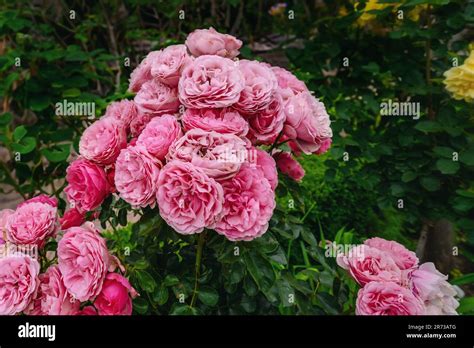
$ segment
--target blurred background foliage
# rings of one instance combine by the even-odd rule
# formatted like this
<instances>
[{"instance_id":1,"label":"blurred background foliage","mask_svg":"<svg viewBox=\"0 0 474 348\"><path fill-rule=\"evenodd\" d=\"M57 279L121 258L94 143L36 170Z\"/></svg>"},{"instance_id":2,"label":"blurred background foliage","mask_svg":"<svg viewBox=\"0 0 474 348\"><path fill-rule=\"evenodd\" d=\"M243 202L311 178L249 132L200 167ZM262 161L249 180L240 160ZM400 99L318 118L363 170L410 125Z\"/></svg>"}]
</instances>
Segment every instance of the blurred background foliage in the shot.
<instances>
[{"instance_id":1,"label":"blurred background foliage","mask_svg":"<svg viewBox=\"0 0 474 348\"><path fill-rule=\"evenodd\" d=\"M469 44L474 41L474 3L462 0L353 1L345 0L290 1L277 5L276 1L257 0L189 1L182 0L72 1L53 0L12 2L1 0L0 5L0 144L1 156L0 179L2 196L15 192L26 198L44 191L61 197L68 160L75 151L82 132L93 120L83 117L55 116L54 104L63 100L96 102L96 115L100 116L109 102L131 96L127 91L129 74L147 53L184 40L191 30L212 26L221 31L235 35L245 42L240 56L259 59L291 69L324 102L333 121L334 141L330 152L322 156L304 156L301 160L307 174L301 185L282 177L278 189L278 206L269 231L264 237L249 243L231 243L212 233L207 234L198 273L192 266L196 263L196 236L181 237L171 231L152 210L145 212L138 223L127 222L124 201L109 200L103 207L99 220L110 228L107 233L110 245L124 262L132 282L142 295L135 303L136 313L196 314L200 313L323 314L352 313L356 285L338 269L333 258L324 257L326 239L342 243L356 243L374 235L397 240L413 250L417 248L425 260L432 260L470 295L473 291L474 253L474 169L473 104L452 99L442 86L443 73L456 63L461 64L469 53ZM420 102L421 118L380 116L380 103L388 100ZM432 258L425 248L450 252L453 247L459 254L447 259ZM474 301L468 296L462 302L460 313L474 313ZM420 236L428 240L427 246L419 242Z\"/></svg>"}]
</instances>

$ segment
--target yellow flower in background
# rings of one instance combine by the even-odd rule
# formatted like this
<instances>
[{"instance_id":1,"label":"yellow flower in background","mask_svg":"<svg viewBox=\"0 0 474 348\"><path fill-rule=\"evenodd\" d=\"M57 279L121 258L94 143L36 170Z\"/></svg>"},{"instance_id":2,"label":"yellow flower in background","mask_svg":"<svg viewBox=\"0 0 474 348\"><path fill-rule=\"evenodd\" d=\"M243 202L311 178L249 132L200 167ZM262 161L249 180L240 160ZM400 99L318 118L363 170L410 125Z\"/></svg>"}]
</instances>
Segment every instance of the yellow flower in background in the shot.
<instances>
[{"instance_id":1,"label":"yellow flower in background","mask_svg":"<svg viewBox=\"0 0 474 348\"><path fill-rule=\"evenodd\" d=\"M469 57L464 61L463 65L458 66L450 69L444 73L445 78L444 83L446 85L446 89L453 95L454 99L460 100L464 99L468 102L474 101L474 50L470 52Z\"/></svg>"},{"instance_id":2,"label":"yellow flower in background","mask_svg":"<svg viewBox=\"0 0 474 348\"><path fill-rule=\"evenodd\" d=\"M369 0L366 4L364 10L363 8L363 13L358 19L358 24L363 25L368 24L366 23L370 22L376 18L376 15L372 13L368 13L369 11L376 10L382 10L394 4L386 3L378 3L378 0ZM354 6L358 7L359 3L357 1Z\"/></svg>"}]
</instances>

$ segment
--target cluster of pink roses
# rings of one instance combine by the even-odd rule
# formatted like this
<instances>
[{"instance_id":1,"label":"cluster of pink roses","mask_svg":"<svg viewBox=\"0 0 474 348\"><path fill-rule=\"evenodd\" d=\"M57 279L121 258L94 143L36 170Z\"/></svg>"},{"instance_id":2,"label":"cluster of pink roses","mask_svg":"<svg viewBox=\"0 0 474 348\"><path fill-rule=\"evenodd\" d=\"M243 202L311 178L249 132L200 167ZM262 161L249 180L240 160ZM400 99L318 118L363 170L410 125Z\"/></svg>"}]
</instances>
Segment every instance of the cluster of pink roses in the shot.
<instances>
[{"instance_id":1,"label":"cluster of pink roses","mask_svg":"<svg viewBox=\"0 0 474 348\"><path fill-rule=\"evenodd\" d=\"M457 292L452 285L447 282L447 277L438 271L433 263L429 262L419 265L419 261L415 254L396 242L378 238L367 239L364 244L351 248L347 254L338 254L337 263L343 268L348 270L350 274L362 288L359 290L356 305L356 315L452 315L457 314L456 309L460 304L455 298Z\"/></svg>"},{"instance_id":2,"label":"cluster of pink roses","mask_svg":"<svg viewBox=\"0 0 474 348\"><path fill-rule=\"evenodd\" d=\"M85 130L79 144L80 156L68 168L66 194L71 206L65 222L72 226L83 222L85 213L98 208L107 195L115 192L135 208L158 207L162 218L178 232L184 234L200 233L206 228L215 230L232 241L251 240L265 233L275 206L275 191L278 181L277 169L296 180L301 180L305 171L290 153L273 148L270 154L256 146L274 146L287 141L294 155L326 152L330 146L332 134L329 117L323 104L311 95L305 84L287 70L256 61L235 59L243 42L232 36L221 34L212 28L195 31L188 36L184 45L174 45L149 53L131 75L129 89L136 93L133 101L123 100L109 105L104 116Z\"/></svg>"},{"instance_id":3,"label":"cluster of pink roses","mask_svg":"<svg viewBox=\"0 0 474 348\"><path fill-rule=\"evenodd\" d=\"M0 315L13 315L19 313L34 315L130 315L132 311L132 298L137 294L124 276L114 272L117 266L124 270L116 258L110 255L104 240L91 222L87 222L81 227L73 227L61 229L57 211L57 200L41 194L22 203L14 210L4 209L0 213ZM44 247L47 241L52 238L59 240L56 251L45 251Z\"/></svg>"}]
</instances>

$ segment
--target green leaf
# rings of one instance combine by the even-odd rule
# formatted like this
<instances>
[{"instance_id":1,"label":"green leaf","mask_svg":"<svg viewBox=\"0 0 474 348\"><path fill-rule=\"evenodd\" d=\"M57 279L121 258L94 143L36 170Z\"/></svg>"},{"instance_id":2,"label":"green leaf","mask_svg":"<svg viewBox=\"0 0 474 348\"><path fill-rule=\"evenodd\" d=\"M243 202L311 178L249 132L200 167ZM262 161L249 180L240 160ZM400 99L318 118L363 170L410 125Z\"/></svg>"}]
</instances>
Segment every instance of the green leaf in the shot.
<instances>
[{"instance_id":1,"label":"green leaf","mask_svg":"<svg viewBox=\"0 0 474 348\"><path fill-rule=\"evenodd\" d=\"M460 285L473 284L474 282L474 273L469 273L471 274L467 274L452 280L451 283L451 284L456 285Z\"/></svg>"},{"instance_id":2,"label":"green leaf","mask_svg":"<svg viewBox=\"0 0 474 348\"><path fill-rule=\"evenodd\" d=\"M156 282L155 280L147 271L143 270L137 270L136 273L141 288L147 292L151 293L155 290L156 286Z\"/></svg>"},{"instance_id":3,"label":"green leaf","mask_svg":"<svg viewBox=\"0 0 474 348\"><path fill-rule=\"evenodd\" d=\"M125 208L123 208L119 210L118 216L118 220L120 225L125 226L127 225L127 209Z\"/></svg>"},{"instance_id":4,"label":"green leaf","mask_svg":"<svg viewBox=\"0 0 474 348\"><path fill-rule=\"evenodd\" d=\"M80 96L81 92L79 89L75 88L72 88L65 90L62 95L64 99L65 98L72 98Z\"/></svg>"},{"instance_id":5,"label":"green leaf","mask_svg":"<svg viewBox=\"0 0 474 348\"><path fill-rule=\"evenodd\" d=\"M459 163L458 162L446 159L440 159L436 162L436 166L441 173L446 174L454 174L458 171L459 167Z\"/></svg>"},{"instance_id":6,"label":"green leaf","mask_svg":"<svg viewBox=\"0 0 474 348\"><path fill-rule=\"evenodd\" d=\"M474 297L465 297L460 300L460 304L458 308L457 307L457 312L461 314L473 314L474 312Z\"/></svg>"},{"instance_id":7,"label":"green leaf","mask_svg":"<svg viewBox=\"0 0 474 348\"><path fill-rule=\"evenodd\" d=\"M13 139L15 142L19 142L27 133L26 127L22 125L17 127L16 127L14 131L13 132Z\"/></svg>"},{"instance_id":8,"label":"green leaf","mask_svg":"<svg viewBox=\"0 0 474 348\"><path fill-rule=\"evenodd\" d=\"M438 132L443 130L441 129L443 129L441 125L434 121L422 121L418 123L414 128L423 132Z\"/></svg>"},{"instance_id":9,"label":"green leaf","mask_svg":"<svg viewBox=\"0 0 474 348\"><path fill-rule=\"evenodd\" d=\"M55 147L59 149L46 149L46 148L41 150L42 155L46 157L49 161L54 163L56 162L60 162L65 161L69 157L70 151L70 144L62 144Z\"/></svg>"},{"instance_id":10,"label":"green leaf","mask_svg":"<svg viewBox=\"0 0 474 348\"><path fill-rule=\"evenodd\" d=\"M448 147L441 146L437 146L433 148L434 153L439 156L442 157L449 158L451 159L453 155L454 150L452 148Z\"/></svg>"},{"instance_id":11,"label":"green leaf","mask_svg":"<svg viewBox=\"0 0 474 348\"><path fill-rule=\"evenodd\" d=\"M474 166L474 146L471 147L471 148L467 150L462 152L459 157L460 161L467 165L472 166Z\"/></svg>"},{"instance_id":12,"label":"green leaf","mask_svg":"<svg viewBox=\"0 0 474 348\"><path fill-rule=\"evenodd\" d=\"M197 315L198 313L197 309L189 306L190 305L177 305L173 307L169 314L172 315Z\"/></svg>"},{"instance_id":13,"label":"green leaf","mask_svg":"<svg viewBox=\"0 0 474 348\"><path fill-rule=\"evenodd\" d=\"M163 305L168 301L169 297L169 291L166 287L162 285L154 292L153 296L153 300L159 305Z\"/></svg>"},{"instance_id":14,"label":"green leaf","mask_svg":"<svg viewBox=\"0 0 474 348\"><path fill-rule=\"evenodd\" d=\"M164 280L163 283L164 286L173 286L179 284L179 278L174 275L167 275Z\"/></svg>"},{"instance_id":15,"label":"green leaf","mask_svg":"<svg viewBox=\"0 0 474 348\"><path fill-rule=\"evenodd\" d=\"M250 250L244 254L244 261L248 270L260 290L264 291L269 290L273 284L275 277L271 264L263 257L254 250Z\"/></svg>"},{"instance_id":16,"label":"green leaf","mask_svg":"<svg viewBox=\"0 0 474 348\"><path fill-rule=\"evenodd\" d=\"M402 182L409 182L414 180L417 176L417 174L415 172L411 171L406 171L408 172L404 172L401 177Z\"/></svg>"},{"instance_id":17,"label":"green leaf","mask_svg":"<svg viewBox=\"0 0 474 348\"><path fill-rule=\"evenodd\" d=\"M140 314L145 314L148 310L148 304L146 300L142 298L139 297L133 300L133 310Z\"/></svg>"},{"instance_id":18,"label":"green leaf","mask_svg":"<svg viewBox=\"0 0 474 348\"><path fill-rule=\"evenodd\" d=\"M36 147L36 139L33 137L25 137L18 143L13 143L12 145L12 149L17 152L21 154L27 154L34 150Z\"/></svg>"},{"instance_id":19,"label":"green leaf","mask_svg":"<svg viewBox=\"0 0 474 348\"><path fill-rule=\"evenodd\" d=\"M0 126L4 126L10 123L13 119L13 115L11 113L7 112L1 115L0 116Z\"/></svg>"},{"instance_id":20,"label":"green leaf","mask_svg":"<svg viewBox=\"0 0 474 348\"><path fill-rule=\"evenodd\" d=\"M424 177L420 178L420 184L427 190L431 192L439 190L440 186L440 181L438 178L430 176L431 177Z\"/></svg>"},{"instance_id":21,"label":"green leaf","mask_svg":"<svg viewBox=\"0 0 474 348\"><path fill-rule=\"evenodd\" d=\"M201 302L208 306L213 307L217 305L219 298L219 296L216 290L208 286L202 286L199 290L198 294L198 298L199 298Z\"/></svg>"}]
</instances>

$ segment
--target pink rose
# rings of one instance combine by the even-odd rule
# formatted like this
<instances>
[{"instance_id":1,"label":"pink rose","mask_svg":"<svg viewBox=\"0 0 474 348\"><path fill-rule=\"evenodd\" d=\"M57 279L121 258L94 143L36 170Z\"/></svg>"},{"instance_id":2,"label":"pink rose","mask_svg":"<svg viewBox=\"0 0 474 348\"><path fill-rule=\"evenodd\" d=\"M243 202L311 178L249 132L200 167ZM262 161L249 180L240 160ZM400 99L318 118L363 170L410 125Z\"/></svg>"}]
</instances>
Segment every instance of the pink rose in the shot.
<instances>
[{"instance_id":1,"label":"pink rose","mask_svg":"<svg viewBox=\"0 0 474 348\"><path fill-rule=\"evenodd\" d=\"M51 205L53 207L57 207L58 205L58 201L56 197L51 197L45 194L41 194L39 195L34 197L30 199L24 201L20 203L17 207L18 208L24 205L35 202L44 203Z\"/></svg>"},{"instance_id":2,"label":"pink rose","mask_svg":"<svg viewBox=\"0 0 474 348\"><path fill-rule=\"evenodd\" d=\"M79 301L75 301L67 291L64 285L62 276L57 265L49 267L45 273L39 275L40 284L35 298L30 305L27 311L27 314L32 315L70 315L78 311L80 305Z\"/></svg>"},{"instance_id":3,"label":"pink rose","mask_svg":"<svg viewBox=\"0 0 474 348\"><path fill-rule=\"evenodd\" d=\"M105 170L106 176L106 178L110 188L110 192L113 193L117 192L116 191L115 182L115 164L114 164L110 166Z\"/></svg>"},{"instance_id":4,"label":"pink rose","mask_svg":"<svg viewBox=\"0 0 474 348\"><path fill-rule=\"evenodd\" d=\"M374 281L369 283L359 290L356 305L356 315L419 315L423 314L424 308L423 303L408 289L399 285L394 282L378 282Z\"/></svg>"},{"instance_id":5,"label":"pink rose","mask_svg":"<svg viewBox=\"0 0 474 348\"><path fill-rule=\"evenodd\" d=\"M98 315L97 310L92 306L85 306L82 310L79 310L73 315L84 316L82 315L86 316L93 315L91 316Z\"/></svg>"},{"instance_id":6,"label":"pink rose","mask_svg":"<svg viewBox=\"0 0 474 348\"><path fill-rule=\"evenodd\" d=\"M130 75L130 79L129 90L136 93L140 90L143 84L153 79L151 72L152 63L161 53L161 51L151 51L134 70Z\"/></svg>"},{"instance_id":7,"label":"pink rose","mask_svg":"<svg viewBox=\"0 0 474 348\"><path fill-rule=\"evenodd\" d=\"M246 136L249 130L248 122L235 110L228 108L223 108L221 109L187 109L184 113L182 118L183 126L186 131L197 128L208 132L213 131L224 134L234 134L241 137Z\"/></svg>"},{"instance_id":8,"label":"pink rose","mask_svg":"<svg viewBox=\"0 0 474 348\"><path fill-rule=\"evenodd\" d=\"M188 55L187 50L185 45L171 45L162 50L152 62L151 71L151 75L159 81L172 87L177 87L181 73L185 66L189 64L193 59Z\"/></svg>"},{"instance_id":9,"label":"pink rose","mask_svg":"<svg viewBox=\"0 0 474 348\"><path fill-rule=\"evenodd\" d=\"M244 77L244 88L240 95L240 100L233 106L243 114L252 114L260 112L267 108L271 102L275 100L276 93L278 85L276 77L268 65L257 61L244 60L240 60L238 66ZM275 110L275 105L270 109Z\"/></svg>"},{"instance_id":10,"label":"pink rose","mask_svg":"<svg viewBox=\"0 0 474 348\"><path fill-rule=\"evenodd\" d=\"M275 75L277 79L279 90L279 92L285 101L289 98L302 92L309 92L304 82L295 77L293 74L285 69L278 67L271 67L271 69Z\"/></svg>"},{"instance_id":11,"label":"pink rose","mask_svg":"<svg viewBox=\"0 0 474 348\"><path fill-rule=\"evenodd\" d=\"M116 188L121 198L132 205L141 207L154 206L155 202L155 197L159 173L162 163L156 158L149 154L144 146L138 144L122 150L117 160L115 167L115 182Z\"/></svg>"},{"instance_id":12,"label":"pink rose","mask_svg":"<svg viewBox=\"0 0 474 348\"><path fill-rule=\"evenodd\" d=\"M0 315L13 315L21 312L26 309L29 304L34 297L36 293L39 282L38 277L40 270L40 266L37 261L29 256L21 254L14 254L9 256L0 258Z\"/></svg>"},{"instance_id":13,"label":"pink rose","mask_svg":"<svg viewBox=\"0 0 474 348\"><path fill-rule=\"evenodd\" d=\"M135 140L136 142L136 137L138 137L146 126L155 116L155 115L149 113L145 113L139 112L136 118L131 121L130 128L130 133ZM130 142L130 144L133 140L133 138Z\"/></svg>"},{"instance_id":14,"label":"pink rose","mask_svg":"<svg viewBox=\"0 0 474 348\"><path fill-rule=\"evenodd\" d=\"M99 315L132 315L132 301L131 296L136 296L136 292L132 287L127 279L117 273L108 273L103 284L101 291L94 302L94 305L97 309Z\"/></svg>"},{"instance_id":15,"label":"pink rose","mask_svg":"<svg viewBox=\"0 0 474 348\"><path fill-rule=\"evenodd\" d=\"M170 161L162 170L158 182L157 200L161 217L180 234L192 234L202 232L204 228L212 228L222 212L223 196L223 191L221 185L204 173L204 170L189 163L177 161Z\"/></svg>"},{"instance_id":16,"label":"pink rose","mask_svg":"<svg viewBox=\"0 0 474 348\"><path fill-rule=\"evenodd\" d=\"M203 109L204 108L220 108L229 106L237 102L244 87L244 77L240 71L231 60L217 56L212 56L206 55L197 58L184 69L178 84L179 98L182 104L189 108Z\"/></svg>"},{"instance_id":17,"label":"pink rose","mask_svg":"<svg viewBox=\"0 0 474 348\"><path fill-rule=\"evenodd\" d=\"M85 215L82 213L76 208L71 208L66 211L65 212L63 217L59 219L61 230L65 230L71 227L79 226L83 224L85 221Z\"/></svg>"},{"instance_id":18,"label":"pink rose","mask_svg":"<svg viewBox=\"0 0 474 348\"><path fill-rule=\"evenodd\" d=\"M270 103L261 111L248 117L248 121L250 126L249 138L255 139L254 143L271 145L273 143L283 129L286 116L283 110L281 98L277 93Z\"/></svg>"},{"instance_id":19,"label":"pink rose","mask_svg":"<svg viewBox=\"0 0 474 348\"><path fill-rule=\"evenodd\" d=\"M151 81L144 83L139 91L136 95L134 100L140 113L147 113L156 116L168 113L172 114L177 112L179 107L179 102L176 88L172 88L158 81Z\"/></svg>"},{"instance_id":20,"label":"pink rose","mask_svg":"<svg viewBox=\"0 0 474 348\"><path fill-rule=\"evenodd\" d=\"M81 227L72 227L68 229L58 244L57 252L59 269L63 277L64 284L70 294L76 299L82 302L90 300L99 294L109 265L109 253L104 239L100 236L93 223L87 222Z\"/></svg>"},{"instance_id":21,"label":"pink rose","mask_svg":"<svg viewBox=\"0 0 474 348\"><path fill-rule=\"evenodd\" d=\"M402 282L402 273L392 258L387 253L365 245L359 245L352 248L347 255L338 255L337 261L338 265L347 270L359 285L363 286L368 283L374 281L390 281L400 283Z\"/></svg>"},{"instance_id":22,"label":"pink rose","mask_svg":"<svg viewBox=\"0 0 474 348\"><path fill-rule=\"evenodd\" d=\"M303 92L290 98L285 106L286 120L286 124L296 132L296 142L303 152L309 154L319 150L323 142L332 137L332 131L330 127L330 120L323 103L320 102L308 92Z\"/></svg>"},{"instance_id":23,"label":"pink rose","mask_svg":"<svg viewBox=\"0 0 474 348\"><path fill-rule=\"evenodd\" d=\"M263 176L261 171L249 164L244 164L236 176L222 183L224 191L224 205L222 218L216 225L215 230L231 241L249 241L261 236L267 231L275 206L275 195L267 179Z\"/></svg>"},{"instance_id":24,"label":"pink rose","mask_svg":"<svg viewBox=\"0 0 474 348\"><path fill-rule=\"evenodd\" d=\"M104 118L109 117L115 120L123 126L126 130L130 125L131 121L137 117L137 109L135 103L132 101L124 99L124 100L114 102L108 105L105 113Z\"/></svg>"},{"instance_id":25,"label":"pink rose","mask_svg":"<svg viewBox=\"0 0 474 348\"><path fill-rule=\"evenodd\" d=\"M164 160L170 146L174 141L183 136L180 124L175 117L171 115L165 115L153 118L147 125L138 138L137 143L139 145L143 145L149 153L160 160Z\"/></svg>"},{"instance_id":26,"label":"pink rose","mask_svg":"<svg viewBox=\"0 0 474 348\"><path fill-rule=\"evenodd\" d=\"M57 223L57 208L52 206L48 203L43 203L32 201L18 207L15 212L8 217L6 229L9 240L18 245L35 245L41 248L49 237L54 236L58 226Z\"/></svg>"},{"instance_id":27,"label":"pink rose","mask_svg":"<svg viewBox=\"0 0 474 348\"><path fill-rule=\"evenodd\" d=\"M185 42L185 44L193 56L197 57L204 55L215 55L232 59L239 55L239 51L243 42L230 35L218 33L213 27L207 29L198 29L189 34Z\"/></svg>"},{"instance_id":28,"label":"pink rose","mask_svg":"<svg viewBox=\"0 0 474 348\"><path fill-rule=\"evenodd\" d=\"M300 163L293 158L290 153L286 152L281 152L275 155L277 165L281 172L287 175L294 180L298 182L302 180L305 174L305 170L303 168Z\"/></svg>"},{"instance_id":29,"label":"pink rose","mask_svg":"<svg viewBox=\"0 0 474 348\"><path fill-rule=\"evenodd\" d=\"M202 168L207 175L218 180L223 180L234 176L238 171L242 163L246 161L248 157L248 153L245 141L233 134L221 134L214 132L206 132L199 129L192 129L179 139L170 147L167 159L171 160L175 159L191 163L198 167Z\"/></svg>"},{"instance_id":30,"label":"pink rose","mask_svg":"<svg viewBox=\"0 0 474 348\"><path fill-rule=\"evenodd\" d=\"M459 302L455 299L456 291L452 285L446 281L448 277L439 272L433 263L429 262L418 266L420 267L409 274L410 284L413 291L425 304L426 310L424 314L431 315L453 315L457 314L456 309L459 305Z\"/></svg>"},{"instance_id":31,"label":"pink rose","mask_svg":"<svg viewBox=\"0 0 474 348\"><path fill-rule=\"evenodd\" d=\"M315 154L319 155L324 153L328 151L331 146L332 140L331 138L327 138L323 140L322 141L318 150L314 152Z\"/></svg>"},{"instance_id":32,"label":"pink rose","mask_svg":"<svg viewBox=\"0 0 474 348\"><path fill-rule=\"evenodd\" d=\"M389 241L378 237L374 237L376 238L367 239L364 244L377 249L388 254L395 262L398 267L402 270L406 270L411 269L417 266L419 261L414 252L410 251L400 244L394 241Z\"/></svg>"},{"instance_id":33,"label":"pink rose","mask_svg":"<svg viewBox=\"0 0 474 348\"><path fill-rule=\"evenodd\" d=\"M79 143L79 152L84 158L102 165L112 164L116 159L121 149L126 146L127 138L125 128L113 118L105 117L95 122L84 131Z\"/></svg>"},{"instance_id":34,"label":"pink rose","mask_svg":"<svg viewBox=\"0 0 474 348\"><path fill-rule=\"evenodd\" d=\"M278 184L278 174L275 161L272 156L270 156L267 152L257 148L255 148L256 153L257 157L257 168L261 170L264 176L269 182L272 189L274 191Z\"/></svg>"},{"instance_id":35,"label":"pink rose","mask_svg":"<svg viewBox=\"0 0 474 348\"><path fill-rule=\"evenodd\" d=\"M110 191L110 186L106 178L106 174L103 168L94 163L82 158L78 158L70 164L66 171L66 178L68 185L64 190L67 196L68 201L71 203L72 208L77 208L79 211L84 212L90 211L98 207L103 201Z\"/></svg>"}]
</instances>

